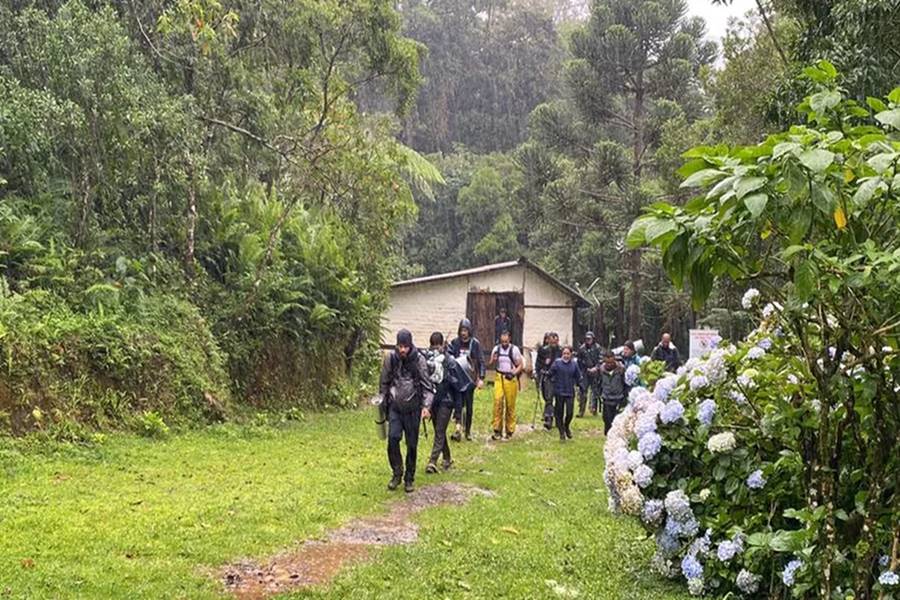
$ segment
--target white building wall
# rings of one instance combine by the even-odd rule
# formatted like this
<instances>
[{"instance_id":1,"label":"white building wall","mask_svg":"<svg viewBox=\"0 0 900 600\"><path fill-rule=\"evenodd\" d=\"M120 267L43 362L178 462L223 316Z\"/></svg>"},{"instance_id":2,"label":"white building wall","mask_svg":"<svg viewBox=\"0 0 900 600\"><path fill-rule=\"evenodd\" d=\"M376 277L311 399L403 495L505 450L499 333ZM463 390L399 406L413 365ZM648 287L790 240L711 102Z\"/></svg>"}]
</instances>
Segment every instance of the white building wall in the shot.
<instances>
[{"instance_id":1,"label":"white building wall","mask_svg":"<svg viewBox=\"0 0 900 600\"><path fill-rule=\"evenodd\" d=\"M525 266L517 266L508 269L498 270L475 274L468 276L468 290L499 293L508 292L523 292L523 287L526 283Z\"/></svg>"},{"instance_id":2,"label":"white building wall","mask_svg":"<svg viewBox=\"0 0 900 600\"><path fill-rule=\"evenodd\" d=\"M382 345L391 346L396 342L396 332L402 328L409 329L413 335L414 343L419 347L426 348L432 331L442 331L446 337L449 332L455 336L459 321L465 315L467 294L466 279L462 277L435 281L392 288L390 292L390 305L382 318Z\"/></svg>"},{"instance_id":3,"label":"white building wall","mask_svg":"<svg viewBox=\"0 0 900 600\"><path fill-rule=\"evenodd\" d=\"M556 331L560 337L560 343L564 345L573 343L573 321L574 311L570 308L553 309L543 308L525 308L526 315L524 325L523 340L525 347L532 347L541 341L545 332L550 331Z\"/></svg>"}]
</instances>

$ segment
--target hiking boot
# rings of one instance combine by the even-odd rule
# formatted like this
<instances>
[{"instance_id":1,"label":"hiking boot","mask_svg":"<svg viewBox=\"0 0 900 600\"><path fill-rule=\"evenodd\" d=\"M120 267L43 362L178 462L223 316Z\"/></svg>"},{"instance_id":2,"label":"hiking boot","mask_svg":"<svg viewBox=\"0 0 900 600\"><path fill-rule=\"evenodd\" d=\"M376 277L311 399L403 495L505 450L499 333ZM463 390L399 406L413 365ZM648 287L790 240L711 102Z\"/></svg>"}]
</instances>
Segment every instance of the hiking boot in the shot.
<instances>
[{"instance_id":1,"label":"hiking boot","mask_svg":"<svg viewBox=\"0 0 900 600\"><path fill-rule=\"evenodd\" d=\"M566 434L564 433L560 433L560 440L561 442L565 442L567 441Z\"/></svg>"},{"instance_id":2,"label":"hiking boot","mask_svg":"<svg viewBox=\"0 0 900 600\"><path fill-rule=\"evenodd\" d=\"M387 486L388 490L393 491L397 489L401 483L402 477L401 475L394 475L389 482Z\"/></svg>"},{"instance_id":3,"label":"hiking boot","mask_svg":"<svg viewBox=\"0 0 900 600\"><path fill-rule=\"evenodd\" d=\"M407 493L412 493L414 490L414 485L412 481L409 481L404 484L404 491Z\"/></svg>"},{"instance_id":4,"label":"hiking boot","mask_svg":"<svg viewBox=\"0 0 900 600\"><path fill-rule=\"evenodd\" d=\"M470 433L467 433L465 436L466 441L472 441L472 438Z\"/></svg>"},{"instance_id":5,"label":"hiking boot","mask_svg":"<svg viewBox=\"0 0 900 600\"><path fill-rule=\"evenodd\" d=\"M459 431L455 431L450 437L451 440L455 442L460 442L462 438L461 434Z\"/></svg>"},{"instance_id":6,"label":"hiking boot","mask_svg":"<svg viewBox=\"0 0 900 600\"><path fill-rule=\"evenodd\" d=\"M429 462L426 467L426 473L430 474L434 474L438 472L437 465L433 462Z\"/></svg>"},{"instance_id":7,"label":"hiking boot","mask_svg":"<svg viewBox=\"0 0 900 600\"><path fill-rule=\"evenodd\" d=\"M453 464L452 460L444 460L442 464L442 467L444 471L449 471L451 468Z\"/></svg>"},{"instance_id":8,"label":"hiking boot","mask_svg":"<svg viewBox=\"0 0 900 600\"><path fill-rule=\"evenodd\" d=\"M568 439L573 439L573 435L570 428L569 430L567 427L565 434Z\"/></svg>"},{"instance_id":9,"label":"hiking boot","mask_svg":"<svg viewBox=\"0 0 900 600\"><path fill-rule=\"evenodd\" d=\"M582 418L584 417L584 413L583 411L576 414L576 418Z\"/></svg>"},{"instance_id":10,"label":"hiking boot","mask_svg":"<svg viewBox=\"0 0 900 600\"><path fill-rule=\"evenodd\" d=\"M507 440L511 439L513 435L514 432L507 432L506 437Z\"/></svg>"},{"instance_id":11,"label":"hiking boot","mask_svg":"<svg viewBox=\"0 0 900 600\"><path fill-rule=\"evenodd\" d=\"M494 441L498 441L502 439L502 436L500 431L495 430L491 438Z\"/></svg>"}]
</instances>

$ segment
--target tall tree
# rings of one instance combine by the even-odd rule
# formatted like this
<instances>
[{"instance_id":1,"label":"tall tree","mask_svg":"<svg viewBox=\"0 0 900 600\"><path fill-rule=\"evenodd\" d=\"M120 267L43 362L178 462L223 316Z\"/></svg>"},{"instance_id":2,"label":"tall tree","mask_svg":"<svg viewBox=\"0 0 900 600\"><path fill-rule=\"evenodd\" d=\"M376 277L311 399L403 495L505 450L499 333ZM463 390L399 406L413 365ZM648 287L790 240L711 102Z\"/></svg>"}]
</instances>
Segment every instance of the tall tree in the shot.
<instances>
[{"instance_id":1,"label":"tall tree","mask_svg":"<svg viewBox=\"0 0 900 600\"><path fill-rule=\"evenodd\" d=\"M548 189L568 197L576 229L580 224L600 228L606 237L607 261L620 253L619 290L628 284L628 314L618 318L627 322L626 336L639 337L643 331L642 284L645 265L640 252L622 250L627 223L639 213L640 208L661 192L652 179L656 175L654 158L664 123L681 114L691 121L703 113L703 101L699 83L700 70L713 63L716 45L702 40L706 29L702 19L686 19L686 4L680 0L605 0L594 3L588 24L572 33L571 48L574 59L567 64L566 77L573 103L542 106L533 114L534 138L571 162L577 174L561 186L552 184Z\"/></svg>"}]
</instances>

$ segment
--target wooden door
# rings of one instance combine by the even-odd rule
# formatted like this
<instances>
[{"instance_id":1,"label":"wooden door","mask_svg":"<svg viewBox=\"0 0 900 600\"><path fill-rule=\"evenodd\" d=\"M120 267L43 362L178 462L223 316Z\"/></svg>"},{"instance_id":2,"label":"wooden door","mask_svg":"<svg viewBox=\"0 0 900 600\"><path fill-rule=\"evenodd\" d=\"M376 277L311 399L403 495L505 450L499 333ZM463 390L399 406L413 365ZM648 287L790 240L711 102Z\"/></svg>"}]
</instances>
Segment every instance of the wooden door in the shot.
<instances>
[{"instance_id":1,"label":"wooden door","mask_svg":"<svg viewBox=\"0 0 900 600\"><path fill-rule=\"evenodd\" d=\"M472 334L480 341L485 354L491 351L493 345L494 331L495 301L494 294L487 292L469 292L467 299L467 308L466 313L467 317L472 323L473 329Z\"/></svg>"},{"instance_id":2,"label":"wooden door","mask_svg":"<svg viewBox=\"0 0 900 600\"><path fill-rule=\"evenodd\" d=\"M512 343L522 348L523 343L524 309L524 294L520 292L495 293L495 299L494 316L498 316L500 307L505 306L511 319L512 331Z\"/></svg>"}]
</instances>

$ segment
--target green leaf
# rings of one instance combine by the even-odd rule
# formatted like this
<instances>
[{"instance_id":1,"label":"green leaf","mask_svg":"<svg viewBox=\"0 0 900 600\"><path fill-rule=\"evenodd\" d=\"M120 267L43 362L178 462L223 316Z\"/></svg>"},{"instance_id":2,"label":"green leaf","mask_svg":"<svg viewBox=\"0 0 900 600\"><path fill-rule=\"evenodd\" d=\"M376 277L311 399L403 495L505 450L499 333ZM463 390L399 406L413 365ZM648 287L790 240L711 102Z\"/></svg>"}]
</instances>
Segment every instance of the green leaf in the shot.
<instances>
[{"instance_id":1,"label":"green leaf","mask_svg":"<svg viewBox=\"0 0 900 600\"><path fill-rule=\"evenodd\" d=\"M900 108L896 108L894 109L880 112L875 115L876 120L885 125L889 125L895 129L900 129Z\"/></svg>"},{"instance_id":2,"label":"green leaf","mask_svg":"<svg viewBox=\"0 0 900 600\"><path fill-rule=\"evenodd\" d=\"M655 218L648 220L644 230L644 234L647 244L653 244L666 234L675 230L676 228L676 224L673 220L669 219Z\"/></svg>"},{"instance_id":3,"label":"green leaf","mask_svg":"<svg viewBox=\"0 0 900 600\"><path fill-rule=\"evenodd\" d=\"M744 198L743 201L749 211L754 218L758 218L764 211L768 200L768 196L762 192L757 194L753 194Z\"/></svg>"},{"instance_id":4,"label":"green leaf","mask_svg":"<svg viewBox=\"0 0 900 600\"><path fill-rule=\"evenodd\" d=\"M800 252L806 251L807 247L803 245L791 245L783 251L781 255L783 260L788 260L795 255Z\"/></svg>"},{"instance_id":5,"label":"green leaf","mask_svg":"<svg viewBox=\"0 0 900 600\"><path fill-rule=\"evenodd\" d=\"M773 159L777 159L781 157L786 154L793 152L801 147L801 145L795 142L783 142L778 144L774 147L772 155Z\"/></svg>"},{"instance_id":6,"label":"green leaf","mask_svg":"<svg viewBox=\"0 0 900 600\"><path fill-rule=\"evenodd\" d=\"M811 108L817 113L821 114L838 105L842 98L840 93L834 90L827 90L812 95L809 100Z\"/></svg>"},{"instance_id":7,"label":"green leaf","mask_svg":"<svg viewBox=\"0 0 900 600\"><path fill-rule=\"evenodd\" d=\"M800 260L796 266L794 272L794 283L797 294L801 302L808 301L812 296L818 276L815 264L809 260Z\"/></svg>"},{"instance_id":8,"label":"green leaf","mask_svg":"<svg viewBox=\"0 0 900 600\"><path fill-rule=\"evenodd\" d=\"M755 191L764 186L767 180L765 177L750 177L739 180L735 187L735 192L738 200L742 198L751 192Z\"/></svg>"},{"instance_id":9,"label":"green leaf","mask_svg":"<svg viewBox=\"0 0 900 600\"><path fill-rule=\"evenodd\" d=\"M626 236L626 245L630 248L638 248L644 246L647 242L645 233L645 229L648 221L651 217L640 217L633 222Z\"/></svg>"},{"instance_id":10,"label":"green leaf","mask_svg":"<svg viewBox=\"0 0 900 600\"><path fill-rule=\"evenodd\" d=\"M880 177L873 177L867 179L862 183L853 197L853 203L860 208L864 208L872 198L882 181Z\"/></svg>"},{"instance_id":11,"label":"green leaf","mask_svg":"<svg viewBox=\"0 0 900 600\"><path fill-rule=\"evenodd\" d=\"M704 187L724 176L725 173L716 169L703 169L692 174L681 184L680 188L700 187Z\"/></svg>"},{"instance_id":12,"label":"green leaf","mask_svg":"<svg viewBox=\"0 0 900 600\"><path fill-rule=\"evenodd\" d=\"M835 196L832 190L827 186L817 182L812 185L812 200L814 205L823 213L827 215L832 215L836 202Z\"/></svg>"},{"instance_id":13,"label":"green leaf","mask_svg":"<svg viewBox=\"0 0 900 600\"><path fill-rule=\"evenodd\" d=\"M817 173L825 170L833 163L835 155L829 151L821 149L811 149L800 154L799 158L802 164L812 171Z\"/></svg>"},{"instance_id":14,"label":"green leaf","mask_svg":"<svg viewBox=\"0 0 900 600\"><path fill-rule=\"evenodd\" d=\"M888 106L881 100L877 98L873 97L867 97L866 101L868 105L872 109L877 112L882 112L888 110Z\"/></svg>"},{"instance_id":15,"label":"green leaf","mask_svg":"<svg viewBox=\"0 0 900 600\"><path fill-rule=\"evenodd\" d=\"M837 77L837 70L832 63L827 60L822 60L818 61L817 66L832 80Z\"/></svg>"},{"instance_id":16,"label":"green leaf","mask_svg":"<svg viewBox=\"0 0 900 600\"><path fill-rule=\"evenodd\" d=\"M896 104L900 104L900 87L896 87L888 94L887 98L891 103Z\"/></svg>"},{"instance_id":17,"label":"green leaf","mask_svg":"<svg viewBox=\"0 0 900 600\"><path fill-rule=\"evenodd\" d=\"M686 178L700 170L708 167L707 161L701 158L693 159L687 162L675 172L681 177Z\"/></svg>"},{"instance_id":18,"label":"green leaf","mask_svg":"<svg viewBox=\"0 0 900 600\"><path fill-rule=\"evenodd\" d=\"M866 161L868 165L872 167L878 175L882 174L897 160L898 156L896 152L885 152L873 156Z\"/></svg>"},{"instance_id":19,"label":"green leaf","mask_svg":"<svg viewBox=\"0 0 900 600\"><path fill-rule=\"evenodd\" d=\"M789 231L790 241L795 244L801 242L805 237L810 227L812 220L812 212L808 209L801 209L793 212Z\"/></svg>"}]
</instances>

